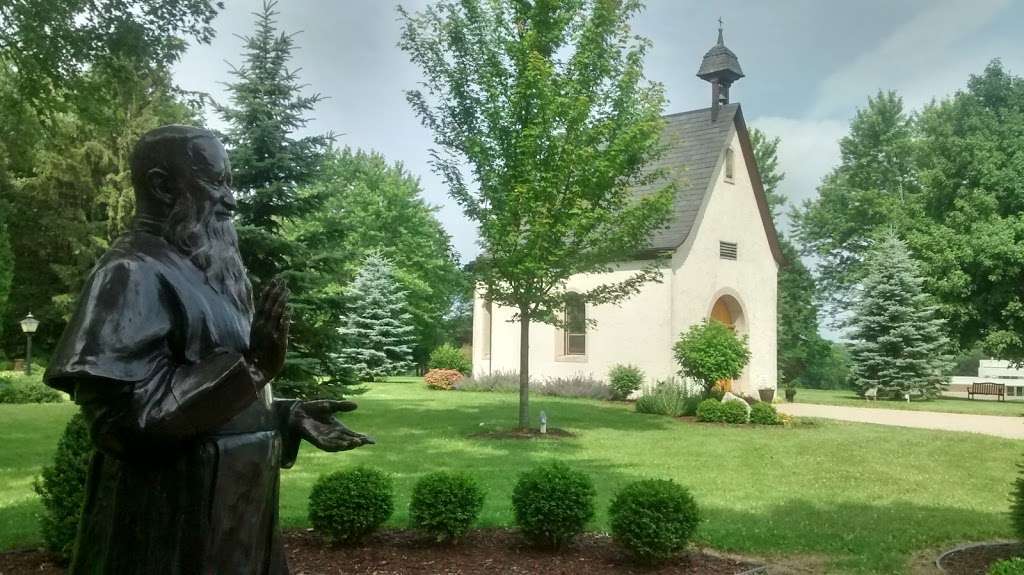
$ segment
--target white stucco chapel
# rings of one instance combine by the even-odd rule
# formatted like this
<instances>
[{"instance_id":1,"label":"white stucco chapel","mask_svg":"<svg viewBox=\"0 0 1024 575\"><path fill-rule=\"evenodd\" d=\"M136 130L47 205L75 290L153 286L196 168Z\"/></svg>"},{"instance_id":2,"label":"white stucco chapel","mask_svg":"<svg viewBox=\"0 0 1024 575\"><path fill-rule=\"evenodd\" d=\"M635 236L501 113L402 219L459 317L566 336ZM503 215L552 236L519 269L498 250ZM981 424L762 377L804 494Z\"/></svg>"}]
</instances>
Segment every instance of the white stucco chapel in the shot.
<instances>
[{"instance_id":1,"label":"white stucco chapel","mask_svg":"<svg viewBox=\"0 0 1024 575\"><path fill-rule=\"evenodd\" d=\"M650 237L650 251L671 252L662 269L662 283L646 283L638 294L616 305L567 305L566 330L540 323L530 324L530 378L570 377L578 374L606 380L609 368L617 364L633 364L643 369L649 383L677 375L678 368L673 359L672 347L681 333L694 324L713 317L749 338L751 361L737 380L722 383L734 393L757 396L757 390L777 386L776 352L777 276L782 256L740 104L729 102L730 85L744 76L735 55L724 45L721 29L717 43L705 54L697 76L711 84L711 107L666 115L662 143L668 148L653 167L680 174L673 214L667 226ZM491 304L478 295L474 302L472 354L474 375L518 371L520 326L510 321L515 310ZM572 276L565 285L570 292L624 279L650 262L638 259L620 262L611 273ZM592 326L581 320L594 319Z\"/></svg>"}]
</instances>

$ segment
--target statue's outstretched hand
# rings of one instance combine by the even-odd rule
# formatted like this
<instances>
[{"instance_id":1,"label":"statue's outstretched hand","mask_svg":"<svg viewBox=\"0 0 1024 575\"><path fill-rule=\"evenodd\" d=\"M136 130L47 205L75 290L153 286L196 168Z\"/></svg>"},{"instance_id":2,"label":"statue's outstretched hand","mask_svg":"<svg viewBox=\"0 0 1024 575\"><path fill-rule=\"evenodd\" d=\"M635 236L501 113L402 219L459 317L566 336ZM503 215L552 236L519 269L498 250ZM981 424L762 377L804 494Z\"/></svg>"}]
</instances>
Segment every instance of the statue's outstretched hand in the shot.
<instances>
[{"instance_id":1,"label":"statue's outstretched hand","mask_svg":"<svg viewBox=\"0 0 1024 575\"><path fill-rule=\"evenodd\" d=\"M303 401L292 410L291 421L292 429L298 432L302 438L308 441L321 450L332 452L350 450L364 445L376 443L373 439L365 435L350 430L334 417L336 413L353 411L357 407L355 403L350 401L324 400Z\"/></svg>"},{"instance_id":2,"label":"statue's outstretched hand","mask_svg":"<svg viewBox=\"0 0 1024 575\"><path fill-rule=\"evenodd\" d=\"M255 311L250 334L250 348L245 358L258 369L264 377L264 382L269 382L280 373L284 365L287 348L289 325L288 301L290 293L284 281L276 277L265 288Z\"/></svg>"}]
</instances>

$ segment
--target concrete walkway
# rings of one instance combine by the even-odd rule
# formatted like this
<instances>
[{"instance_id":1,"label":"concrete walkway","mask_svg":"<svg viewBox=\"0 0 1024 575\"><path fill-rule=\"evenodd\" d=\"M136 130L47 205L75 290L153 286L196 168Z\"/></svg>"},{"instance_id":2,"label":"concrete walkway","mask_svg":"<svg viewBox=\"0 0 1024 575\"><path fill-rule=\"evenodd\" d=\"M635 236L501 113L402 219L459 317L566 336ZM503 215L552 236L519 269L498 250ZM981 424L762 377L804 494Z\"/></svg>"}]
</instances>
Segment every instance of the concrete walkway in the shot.
<instances>
[{"instance_id":1,"label":"concrete walkway","mask_svg":"<svg viewBox=\"0 0 1024 575\"><path fill-rule=\"evenodd\" d=\"M1018 417L964 414L854 407L824 405L797 403L783 403L776 406L779 412L799 417L808 417L905 427L978 433L1013 439L1024 439L1024 418Z\"/></svg>"}]
</instances>

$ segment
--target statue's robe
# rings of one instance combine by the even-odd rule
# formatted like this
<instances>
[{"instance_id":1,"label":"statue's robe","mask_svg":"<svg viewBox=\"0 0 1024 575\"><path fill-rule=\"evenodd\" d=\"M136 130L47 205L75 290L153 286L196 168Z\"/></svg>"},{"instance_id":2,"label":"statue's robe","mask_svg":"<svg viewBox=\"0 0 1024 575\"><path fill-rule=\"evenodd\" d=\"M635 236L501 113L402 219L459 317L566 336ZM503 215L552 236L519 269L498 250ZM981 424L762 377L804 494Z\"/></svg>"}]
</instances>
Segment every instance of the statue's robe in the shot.
<instances>
[{"instance_id":1,"label":"statue's robe","mask_svg":"<svg viewBox=\"0 0 1024 575\"><path fill-rule=\"evenodd\" d=\"M70 574L287 574L278 527L279 468L293 464L300 440L288 431L287 420L295 401L271 401L269 387L257 391L241 353L248 349L251 311L237 309L230 299L209 286L199 268L158 235L137 228L116 242L91 273L75 313L56 348L45 377L48 384L71 394L84 410L97 451L92 460L86 490L86 499Z\"/></svg>"}]
</instances>

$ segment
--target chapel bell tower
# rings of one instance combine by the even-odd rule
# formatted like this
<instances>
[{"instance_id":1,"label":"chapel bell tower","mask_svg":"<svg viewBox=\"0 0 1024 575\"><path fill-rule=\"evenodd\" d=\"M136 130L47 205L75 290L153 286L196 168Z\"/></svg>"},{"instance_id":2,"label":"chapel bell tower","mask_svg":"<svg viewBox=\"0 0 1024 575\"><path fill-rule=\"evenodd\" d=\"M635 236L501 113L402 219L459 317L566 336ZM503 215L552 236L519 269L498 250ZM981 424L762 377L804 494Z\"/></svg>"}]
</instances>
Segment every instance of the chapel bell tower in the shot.
<instances>
[{"instance_id":1,"label":"chapel bell tower","mask_svg":"<svg viewBox=\"0 0 1024 575\"><path fill-rule=\"evenodd\" d=\"M736 55L724 45L722 22L720 18L717 44L707 51L704 56L697 76L711 84L712 88L712 121L716 120L720 106L724 105L729 103L729 89L731 84L744 76Z\"/></svg>"}]
</instances>

